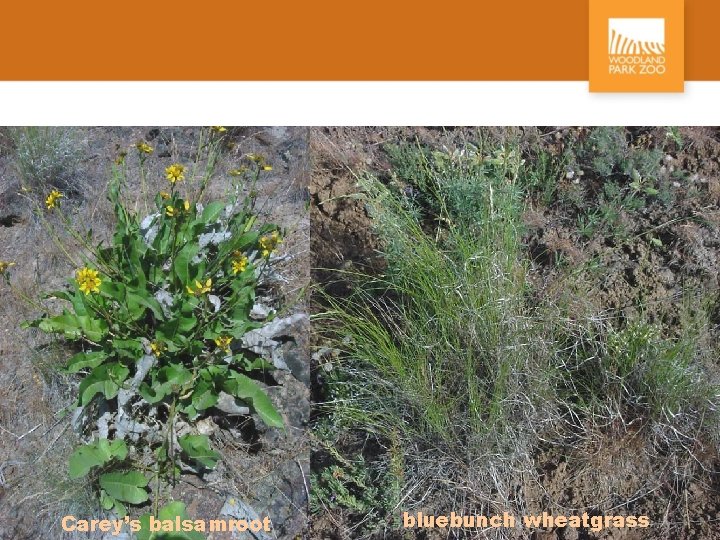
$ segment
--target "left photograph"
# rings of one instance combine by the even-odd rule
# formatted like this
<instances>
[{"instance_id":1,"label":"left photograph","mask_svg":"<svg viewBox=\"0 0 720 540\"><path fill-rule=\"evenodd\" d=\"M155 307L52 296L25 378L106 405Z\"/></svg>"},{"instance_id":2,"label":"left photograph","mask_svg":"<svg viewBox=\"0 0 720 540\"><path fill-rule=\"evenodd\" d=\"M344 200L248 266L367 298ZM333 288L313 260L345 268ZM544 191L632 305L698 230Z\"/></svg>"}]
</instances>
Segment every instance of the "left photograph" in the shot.
<instances>
[{"instance_id":1,"label":"left photograph","mask_svg":"<svg viewBox=\"0 0 720 540\"><path fill-rule=\"evenodd\" d=\"M0 127L0 539L226 539L259 540L300 538L306 528L310 487L308 425L310 413L309 328L305 295L310 281L308 128L214 127Z\"/></svg>"}]
</instances>

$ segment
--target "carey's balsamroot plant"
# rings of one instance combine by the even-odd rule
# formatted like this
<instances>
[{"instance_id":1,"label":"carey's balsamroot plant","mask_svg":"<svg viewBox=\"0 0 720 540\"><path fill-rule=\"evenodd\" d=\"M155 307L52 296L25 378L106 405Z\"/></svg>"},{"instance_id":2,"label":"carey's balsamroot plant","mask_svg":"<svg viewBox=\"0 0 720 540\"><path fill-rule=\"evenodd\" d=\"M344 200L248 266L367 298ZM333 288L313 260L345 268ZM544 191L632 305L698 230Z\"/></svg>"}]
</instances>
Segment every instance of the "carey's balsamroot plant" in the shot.
<instances>
[{"instance_id":1,"label":"carey's balsamroot plant","mask_svg":"<svg viewBox=\"0 0 720 540\"><path fill-rule=\"evenodd\" d=\"M89 238L81 238L88 249L68 288L47 295L66 303L60 314L46 313L26 325L63 336L78 348L64 370L79 377L76 417L98 418L94 437L75 451L70 460L69 476L77 478L90 474L104 508L124 516L127 504L140 504L149 500L148 484L154 483L156 508L161 482L172 481L184 467L197 471L214 468L220 456L211 446L208 436L187 427L210 412L224 393L241 401L269 426L283 427L282 418L251 374L273 367L262 359L244 354L238 345L246 333L265 324L250 318L259 281L268 267L270 256L281 240L280 231L272 224L259 225L254 209L254 194L244 195L238 183L230 200L201 203L209 176L202 177L198 191L191 195L186 176L190 176L190 168L178 162L164 169L169 191L155 195L153 211L143 217L123 201L123 161L118 161L109 193L117 224L111 242L94 245ZM245 177L253 183L268 165L250 157ZM53 190L45 200L46 212L61 212L62 193ZM143 158L153 150L145 143L137 149ZM181 423L184 433L177 433Z\"/></svg>"}]
</instances>

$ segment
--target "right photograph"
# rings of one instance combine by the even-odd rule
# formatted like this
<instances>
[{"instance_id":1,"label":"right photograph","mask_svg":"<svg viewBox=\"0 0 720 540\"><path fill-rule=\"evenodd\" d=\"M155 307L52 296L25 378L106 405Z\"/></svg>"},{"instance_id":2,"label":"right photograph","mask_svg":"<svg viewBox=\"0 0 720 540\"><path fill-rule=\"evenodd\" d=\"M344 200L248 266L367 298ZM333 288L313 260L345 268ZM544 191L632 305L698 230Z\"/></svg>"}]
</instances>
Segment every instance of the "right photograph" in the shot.
<instances>
[{"instance_id":1,"label":"right photograph","mask_svg":"<svg viewBox=\"0 0 720 540\"><path fill-rule=\"evenodd\" d=\"M311 130L312 372L311 524L305 536L311 540L468 538L550 540L718 539L720 528L720 127L550 127L316 127Z\"/></svg>"}]
</instances>

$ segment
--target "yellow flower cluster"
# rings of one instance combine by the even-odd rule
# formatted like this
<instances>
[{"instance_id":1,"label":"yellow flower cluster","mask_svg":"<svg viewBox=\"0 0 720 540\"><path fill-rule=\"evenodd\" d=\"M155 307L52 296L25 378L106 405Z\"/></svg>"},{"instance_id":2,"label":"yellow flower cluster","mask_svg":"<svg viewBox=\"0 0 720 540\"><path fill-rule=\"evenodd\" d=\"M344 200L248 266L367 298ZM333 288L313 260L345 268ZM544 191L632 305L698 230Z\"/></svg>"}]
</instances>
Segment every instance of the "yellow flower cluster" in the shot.
<instances>
[{"instance_id":1,"label":"yellow flower cluster","mask_svg":"<svg viewBox=\"0 0 720 540\"><path fill-rule=\"evenodd\" d=\"M227 353L231 352L230 351L230 345L232 341L232 336L220 336L216 338L215 337L214 341L217 347Z\"/></svg>"},{"instance_id":2,"label":"yellow flower cluster","mask_svg":"<svg viewBox=\"0 0 720 540\"><path fill-rule=\"evenodd\" d=\"M9 268L15 265L15 263L14 262L0 261L0 275L2 275L6 273Z\"/></svg>"},{"instance_id":3,"label":"yellow flower cluster","mask_svg":"<svg viewBox=\"0 0 720 540\"><path fill-rule=\"evenodd\" d=\"M60 198L64 197L63 194L56 190L52 190L46 199L45 203L48 210L50 210L56 207Z\"/></svg>"},{"instance_id":4,"label":"yellow flower cluster","mask_svg":"<svg viewBox=\"0 0 720 540\"><path fill-rule=\"evenodd\" d=\"M175 217L179 215L180 209L176 208L171 205L167 205L165 208L166 214L169 217ZM189 201L185 200L183 203L182 207L185 212L189 212L191 205Z\"/></svg>"},{"instance_id":5,"label":"yellow flower cluster","mask_svg":"<svg viewBox=\"0 0 720 540\"><path fill-rule=\"evenodd\" d=\"M267 257L275 250L277 246L281 241L278 231L274 231L269 235L262 236L259 240L259 245L261 249L261 253L263 257Z\"/></svg>"},{"instance_id":6,"label":"yellow flower cluster","mask_svg":"<svg viewBox=\"0 0 720 540\"><path fill-rule=\"evenodd\" d=\"M150 348L152 352L156 357L160 357L166 348L165 344L159 341L154 341L150 344Z\"/></svg>"},{"instance_id":7,"label":"yellow flower cluster","mask_svg":"<svg viewBox=\"0 0 720 540\"><path fill-rule=\"evenodd\" d=\"M211 130L216 133L221 134L226 132L228 130L223 126L211 126Z\"/></svg>"},{"instance_id":8,"label":"yellow flower cluster","mask_svg":"<svg viewBox=\"0 0 720 540\"><path fill-rule=\"evenodd\" d=\"M243 272L247 268L249 260L244 254L239 251L235 251L233 254L232 263L232 268L233 274L237 274Z\"/></svg>"},{"instance_id":9,"label":"yellow flower cluster","mask_svg":"<svg viewBox=\"0 0 720 540\"><path fill-rule=\"evenodd\" d=\"M250 161L257 163L260 168L264 171L272 171L272 166L267 162L265 157L261 154L255 153L251 153L246 156Z\"/></svg>"},{"instance_id":10,"label":"yellow flower cluster","mask_svg":"<svg viewBox=\"0 0 720 540\"><path fill-rule=\"evenodd\" d=\"M181 164L176 163L169 166L165 169L165 174L168 181L173 184L184 179L185 167Z\"/></svg>"},{"instance_id":11,"label":"yellow flower cluster","mask_svg":"<svg viewBox=\"0 0 720 540\"><path fill-rule=\"evenodd\" d=\"M190 285L186 286L188 294L195 296L200 296L204 294L209 293L211 290L212 283L212 279L208 278L204 284L197 280L195 282L195 288L191 287Z\"/></svg>"},{"instance_id":12,"label":"yellow flower cluster","mask_svg":"<svg viewBox=\"0 0 720 540\"><path fill-rule=\"evenodd\" d=\"M91 292L99 293L102 280L100 279L98 271L85 267L76 271L76 282L78 283L80 291L81 291L87 295Z\"/></svg>"},{"instance_id":13,"label":"yellow flower cluster","mask_svg":"<svg viewBox=\"0 0 720 540\"><path fill-rule=\"evenodd\" d=\"M135 145L138 151L143 154L151 154L153 151L153 147L143 141L140 141Z\"/></svg>"},{"instance_id":14,"label":"yellow flower cluster","mask_svg":"<svg viewBox=\"0 0 720 540\"><path fill-rule=\"evenodd\" d=\"M244 175L248 170L249 169L245 166L241 166L241 167L234 169L230 170L229 173L230 175L235 177Z\"/></svg>"}]
</instances>

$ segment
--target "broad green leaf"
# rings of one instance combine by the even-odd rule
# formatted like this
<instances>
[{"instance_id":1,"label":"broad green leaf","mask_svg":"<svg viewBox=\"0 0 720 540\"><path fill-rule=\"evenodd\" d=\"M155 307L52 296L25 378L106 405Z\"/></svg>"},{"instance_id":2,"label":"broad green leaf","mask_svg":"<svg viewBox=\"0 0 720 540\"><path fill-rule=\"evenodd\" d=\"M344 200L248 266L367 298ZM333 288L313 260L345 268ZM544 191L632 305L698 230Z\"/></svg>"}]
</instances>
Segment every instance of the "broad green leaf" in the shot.
<instances>
[{"instance_id":1,"label":"broad green leaf","mask_svg":"<svg viewBox=\"0 0 720 540\"><path fill-rule=\"evenodd\" d=\"M85 303L85 295L76 289L74 291L64 290L51 292L45 295L45 298L56 298L68 301L68 302L72 303L76 315L87 315L87 307Z\"/></svg>"},{"instance_id":2,"label":"broad green leaf","mask_svg":"<svg viewBox=\"0 0 720 540\"><path fill-rule=\"evenodd\" d=\"M180 333L187 334L195 327L197 323L197 319L194 317L180 317L178 320L179 324L178 325L178 330Z\"/></svg>"},{"instance_id":3,"label":"broad green leaf","mask_svg":"<svg viewBox=\"0 0 720 540\"><path fill-rule=\"evenodd\" d=\"M271 363L262 358L257 358L252 361L246 358L242 355L237 355L233 357L233 361L243 365L245 371L261 370L264 371L271 371L275 369L275 366Z\"/></svg>"},{"instance_id":4,"label":"broad green leaf","mask_svg":"<svg viewBox=\"0 0 720 540\"><path fill-rule=\"evenodd\" d=\"M192 404L197 411L204 410L214 406L218 401L219 397L213 385L202 379L196 386L192 396Z\"/></svg>"},{"instance_id":5,"label":"broad green leaf","mask_svg":"<svg viewBox=\"0 0 720 540\"><path fill-rule=\"evenodd\" d=\"M196 256L199 250L199 245L195 244L187 244L179 251L175 258L174 265L173 265L176 275L183 286L189 284L195 277L194 275L190 275L191 260Z\"/></svg>"},{"instance_id":6,"label":"broad green leaf","mask_svg":"<svg viewBox=\"0 0 720 540\"><path fill-rule=\"evenodd\" d=\"M180 364L170 364L158 370L157 381L160 383L166 385L183 385L192 379L192 372Z\"/></svg>"},{"instance_id":7,"label":"broad green leaf","mask_svg":"<svg viewBox=\"0 0 720 540\"><path fill-rule=\"evenodd\" d=\"M191 435L189 434L177 439L184 452L192 459L209 469L213 469L220 457L218 453L210 449L209 444L209 438L205 435Z\"/></svg>"},{"instance_id":8,"label":"broad green leaf","mask_svg":"<svg viewBox=\"0 0 720 540\"><path fill-rule=\"evenodd\" d=\"M151 386L144 382L139 385L138 392L149 404L154 404L161 401L168 393L168 389L163 385L157 385Z\"/></svg>"},{"instance_id":9,"label":"broad green leaf","mask_svg":"<svg viewBox=\"0 0 720 540\"><path fill-rule=\"evenodd\" d=\"M199 370L198 374L202 380L218 384L223 383L227 375L228 370L228 366L223 364L224 365L211 365Z\"/></svg>"},{"instance_id":10,"label":"broad green leaf","mask_svg":"<svg viewBox=\"0 0 720 540\"><path fill-rule=\"evenodd\" d=\"M136 361L143 356L143 347L141 342L136 339L129 340L119 339L113 339L112 343L112 347L118 358L127 358Z\"/></svg>"},{"instance_id":11,"label":"broad green leaf","mask_svg":"<svg viewBox=\"0 0 720 540\"><path fill-rule=\"evenodd\" d=\"M115 397L120 389L120 385L124 382L129 373L129 369L121 364L117 363L111 363L98 366L81 382L79 387L80 403L83 406L87 405L97 393L103 393L106 399L111 399Z\"/></svg>"},{"instance_id":12,"label":"broad green leaf","mask_svg":"<svg viewBox=\"0 0 720 540\"><path fill-rule=\"evenodd\" d=\"M232 240L232 246L231 250L237 250L244 251L251 247L256 245L259 237L259 233L255 231L247 232L238 237Z\"/></svg>"},{"instance_id":13,"label":"broad green leaf","mask_svg":"<svg viewBox=\"0 0 720 540\"><path fill-rule=\"evenodd\" d=\"M100 502L104 510L108 510L112 509L115 505L115 501L116 502L113 498L108 496L104 490L101 490Z\"/></svg>"},{"instance_id":14,"label":"broad green leaf","mask_svg":"<svg viewBox=\"0 0 720 540\"><path fill-rule=\"evenodd\" d=\"M69 360L67 365L62 372L70 374L76 373L85 368L94 368L100 365L109 355L104 351L94 351L92 352L81 352L76 354Z\"/></svg>"},{"instance_id":15,"label":"broad green leaf","mask_svg":"<svg viewBox=\"0 0 720 540\"><path fill-rule=\"evenodd\" d=\"M244 375L236 372L231 372L229 379L224 382L224 391L248 403L267 425L273 427L283 427L284 424L282 418L268 397L263 390L256 382Z\"/></svg>"},{"instance_id":16,"label":"broad green leaf","mask_svg":"<svg viewBox=\"0 0 720 540\"><path fill-rule=\"evenodd\" d=\"M122 303L125 301L126 291L126 286L122 283L118 283L112 282L108 280L103 280L100 286L100 292L110 297L120 303Z\"/></svg>"},{"instance_id":17,"label":"broad green leaf","mask_svg":"<svg viewBox=\"0 0 720 540\"><path fill-rule=\"evenodd\" d=\"M148 492L144 489L147 485L148 481L143 474L137 471L127 471L129 472L108 473L101 475L99 479L100 486L106 491L109 496L119 501L134 504L140 504L148 500Z\"/></svg>"},{"instance_id":18,"label":"broad green leaf","mask_svg":"<svg viewBox=\"0 0 720 540\"><path fill-rule=\"evenodd\" d=\"M179 405L178 410L187 416L191 421L197 419L199 415L199 413L195 407L191 403L186 405Z\"/></svg>"},{"instance_id":19,"label":"broad green leaf","mask_svg":"<svg viewBox=\"0 0 720 540\"><path fill-rule=\"evenodd\" d=\"M165 317L160 304L154 297L147 296L147 293L143 294L137 294L128 292L128 300L131 300L151 310L157 321L158 320L164 320Z\"/></svg>"},{"instance_id":20,"label":"broad green leaf","mask_svg":"<svg viewBox=\"0 0 720 540\"><path fill-rule=\"evenodd\" d=\"M127 510L125 505L119 501L113 499L114 503L113 510L118 516L120 518L124 518L127 514Z\"/></svg>"},{"instance_id":21,"label":"broad green leaf","mask_svg":"<svg viewBox=\"0 0 720 540\"><path fill-rule=\"evenodd\" d=\"M219 201L215 201L210 203L204 207L202 214L201 219L204 223L209 225L216 221L219 215L221 214L225 207L224 203Z\"/></svg>"},{"instance_id":22,"label":"broad green leaf","mask_svg":"<svg viewBox=\"0 0 720 540\"><path fill-rule=\"evenodd\" d=\"M71 456L69 462L69 474L70 478L79 478L85 476L94 467L103 465L113 459L123 460L127 455L127 448L126 443L122 440L118 440L111 442L106 439L100 439L93 443L81 446L76 449Z\"/></svg>"},{"instance_id":23,"label":"broad green leaf","mask_svg":"<svg viewBox=\"0 0 720 540\"><path fill-rule=\"evenodd\" d=\"M87 315L78 315L77 320L81 328L83 333L89 341L100 342L107 332L108 328L107 322L102 319Z\"/></svg>"},{"instance_id":24,"label":"broad green leaf","mask_svg":"<svg viewBox=\"0 0 720 540\"><path fill-rule=\"evenodd\" d=\"M186 532L182 531L170 532L150 532L150 518L151 514L147 513L139 517L141 528L136 534L137 540L205 540L204 535L199 532L195 531ZM157 520L166 521L171 521L174 525L178 516L181 522L187 520L191 519L186 510L185 504L179 501L172 501L160 509L158 512Z\"/></svg>"},{"instance_id":25,"label":"broad green leaf","mask_svg":"<svg viewBox=\"0 0 720 540\"><path fill-rule=\"evenodd\" d=\"M67 337L73 339L81 338L81 326L78 320L77 316L73 315L66 311L62 315L41 319L38 326L42 331L50 333L57 333L62 332Z\"/></svg>"},{"instance_id":26,"label":"broad green leaf","mask_svg":"<svg viewBox=\"0 0 720 540\"><path fill-rule=\"evenodd\" d=\"M138 288L145 288L146 284L146 277L140 256L145 253L147 247L144 241L139 235L139 231L137 226L133 226L133 236L128 238L128 244L129 246L127 255L131 265L131 275L132 283L136 284Z\"/></svg>"}]
</instances>

